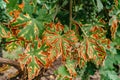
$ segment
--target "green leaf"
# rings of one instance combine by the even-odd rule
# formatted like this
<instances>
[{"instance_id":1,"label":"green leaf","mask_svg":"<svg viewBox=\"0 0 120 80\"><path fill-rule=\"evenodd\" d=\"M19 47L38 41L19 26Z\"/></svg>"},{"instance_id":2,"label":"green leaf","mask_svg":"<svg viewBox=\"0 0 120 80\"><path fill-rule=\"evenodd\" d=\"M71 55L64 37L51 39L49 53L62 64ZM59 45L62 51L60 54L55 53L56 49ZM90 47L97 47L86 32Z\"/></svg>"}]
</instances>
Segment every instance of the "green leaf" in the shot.
<instances>
[{"instance_id":1,"label":"green leaf","mask_svg":"<svg viewBox=\"0 0 120 80\"><path fill-rule=\"evenodd\" d=\"M117 30L116 34L120 37L120 24Z\"/></svg>"},{"instance_id":2,"label":"green leaf","mask_svg":"<svg viewBox=\"0 0 120 80\"><path fill-rule=\"evenodd\" d=\"M118 64L119 66L120 62L120 51L117 52L119 53L114 56L115 62L115 64Z\"/></svg>"},{"instance_id":3,"label":"green leaf","mask_svg":"<svg viewBox=\"0 0 120 80\"><path fill-rule=\"evenodd\" d=\"M64 66L60 66L58 69L57 73L64 78L65 77L70 76L70 75L66 67Z\"/></svg>"},{"instance_id":4,"label":"green leaf","mask_svg":"<svg viewBox=\"0 0 120 80\"><path fill-rule=\"evenodd\" d=\"M23 10L24 13L29 13L27 14L32 15L33 11L34 8L32 4L30 4L30 0L25 0L25 6Z\"/></svg>"},{"instance_id":5,"label":"green leaf","mask_svg":"<svg viewBox=\"0 0 120 80\"><path fill-rule=\"evenodd\" d=\"M58 76L57 79L60 80L69 80L73 78L71 77L76 77L77 74L75 70L75 61L71 60L68 59L70 58L68 58L65 64L65 66L63 66L63 65L58 68L57 72Z\"/></svg>"},{"instance_id":6,"label":"green leaf","mask_svg":"<svg viewBox=\"0 0 120 80\"><path fill-rule=\"evenodd\" d=\"M0 43L2 41L2 37L0 37Z\"/></svg>"},{"instance_id":7,"label":"green leaf","mask_svg":"<svg viewBox=\"0 0 120 80\"><path fill-rule=\"evenodd\" d=\"M113 71L108 71L110 70L101 72L101 80L107 80L105 79L110 80L119 80L120 79L117 74Z\"/></svg>"},{"instance_id":8,"label":"green leaf","mask_svg":"<svg viewBox=\"0 0 120 80\"><path fill-rule=\"evenodd\" d=\"M104 68L106 71L106 69L109 70L113 70L114 68L113 63L115 62L114 57L116 55L109 54L106 58L106 59L102 68Z\"/></svg>"},{"instance_id":9,"label":"green leaf","mask_svg":"<svg viewBox=\"0 0 120 80\"><path fill-rule=\"evenodd\" d=\"M6 3L2 0L0 0L0 9L5 9L6 7Z\"/></svg>"},{"instance_id":10,"label":"green leaf","mask_svg":"<svg viewBox=\"0 0 120 80\"><path fill-rule=\"evenodd\" d=\"M7 9L9 9L8 12L10 11L18 8L18 3L17 5L18 0L9 0L9 3L7 5Z\"/></svg>"},{"instance_id":11,"label":"green leaf","mask_svg":"<svg viewBox=\"0 0 120 80\"><path fill-rule=\"evenodd\" d=\"M99 12L103 9L103 5L101 1L102 0L97 0L97 4L98 12Z\"/></svg>"},{"instance_id":12,"label":"green leaf","mask_svg":"<svg viewBox=\"0 0 120 80\"><path fill-rule=\"evenodd\" d=\"M99 71L100 71L101 79L104 80L106 79L111 80L119 80L120 78L119 79L118 74L119 73L115 72L116 67L112 64L119 65L119 61L120 61L119 59L120 55L118 54L111 54L108 50L107 52L107 56L105 62L104 60L104 65L102 66L101 67Z\"/></svg>"},{"instance_id":13,"label":"green leaf","mask_svg":"<svg viewBox=\"0 0 120 80\"><path fill-rule=\"evenodd\" d=\"M67 70L68 70L70 75L76 77L77 74L75 70L75 62L73 60L67 59L65 66L66 66Z\"/></svg>"},{"instance_id":14,"label":"green leaf","mask_svg":"<svg viewBox=\"0 0 120 80\"><path fill-rule=\"evenodd\" d=\"M120 0L118 0L118 7L120 10Z\"/></svg>"}]
</instances>

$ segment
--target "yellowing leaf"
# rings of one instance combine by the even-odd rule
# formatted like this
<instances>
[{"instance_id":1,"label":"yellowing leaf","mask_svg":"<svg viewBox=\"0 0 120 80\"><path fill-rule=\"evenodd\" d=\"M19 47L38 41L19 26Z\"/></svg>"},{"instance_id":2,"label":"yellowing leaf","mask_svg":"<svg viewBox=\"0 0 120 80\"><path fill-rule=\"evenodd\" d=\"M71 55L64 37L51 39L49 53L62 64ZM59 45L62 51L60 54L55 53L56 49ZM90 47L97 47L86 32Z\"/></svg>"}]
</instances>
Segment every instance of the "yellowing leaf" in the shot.
<instances>
[{"instance_id":1,"label":"yellowing leaf","mask_svg":"<svg viewBox=\"0 0 120 80\"><path fill-rule=\"evenodd\" d=\"M44 29L44 28L43 24L36 19L35 19L30 18L30 15L28 19L28 16L22 16L21 19L18 19L22 22L24 22L19 24L23 24L23 23L27 22L26 26L21 29L20 30L18 34L18 37L21 37L25 39L25 40L32 41L38 36L39 38L41 36ZM19 21L17 22L19 23Z\"/></svg>"},{"instance_id":2,"label":"yellowing leaf","mask_svg":"<svg viewBox=\"0 0 120 80\"><path fill-rule=\"evenodd\" d=\"M102 63L104 60L106 56L106 52L103 46L97 42L98 41L92 38L86 38L81 44L80 48L78 48L78 54L80 55L78 55L80 58L80 66L82 66L83 67L86 62L89 61L93 61L97 66L102 64Z\"/></svg>"},{"instance_id":3,"label":"yellowing leaf","mask_svg":"<svg viewBox=\"0 0 120 80\"><path fill-rule=\"evenodd\" d=\"M0 37L5 38L9 38L11 35L11 33L9 29L5 26L0 25Z\"/></svg>"},{"instance_id":4,"label":"yellowing leaf","mask_svg":"<svg viewBox=\"0 0 120 80\"><path fill-rule=\"evenodd\" d=\"M110 47L110 43L111 41L109 39L105 38L105 35L106 31L102 29L104 28L97 26L93 26L90 31L92 34L89 36L96 40L98 40L98 42L103 44L103 46L109 49Z\"/></svg>"},{"instance_id":5,"label":"yellowing leaf","mask_svg":"<svg viewBox=\"0 0 120 80\"><path fill-rule=\"evenodd\" d=\"M53 55L53 59L58 57L58 56L62 55L64 61L69 54L70 56L70 50L69 50L72 44L76 43L78 40L76 36L74 31L71 30L65 33L64 34L63 27L64 29L63 25L59 24L61 23L53 24L54 23L50 24L49 27L48 25L44 33L43 34L43 40L42 38L43 43L45 43L53 49L55 49L51 52L50 53L52 57Z\"/></svg>"},{"instance_id":6,"label":"yellowing leaf","mask_svg":"<svg viewBox=\"0 0 120 80\"><path fill-rule=\"evenodd\" d=\"M37 76L41 67L41 66L45 65L46 61L46 56L43 51L47 48L46 47L45 45L39 45L40 41L34 41L34 44L29 44L26 48L24 53L20 55L19 61L22 69L26 66L24 65L27 65L28 72L28 76L29 80L31 80L36 76Z\"/></svg>"}]
</instances>

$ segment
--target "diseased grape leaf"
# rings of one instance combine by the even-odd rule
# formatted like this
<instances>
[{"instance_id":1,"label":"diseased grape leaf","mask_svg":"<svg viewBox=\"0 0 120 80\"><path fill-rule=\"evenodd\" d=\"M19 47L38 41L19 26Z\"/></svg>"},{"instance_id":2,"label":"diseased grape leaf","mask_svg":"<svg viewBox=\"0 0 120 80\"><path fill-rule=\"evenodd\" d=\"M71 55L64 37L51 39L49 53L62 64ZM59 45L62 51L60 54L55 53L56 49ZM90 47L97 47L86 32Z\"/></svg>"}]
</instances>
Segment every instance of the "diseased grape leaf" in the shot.
<instances>
[{"instance_id":1,"label":"diseased grape leaf","mask_svg":"<svg viewBox=\"0 0 120 80\"><path fill-rule=\"evenodd\" d=\"M79 62L81 67L83 67L84 66L86 62L91 61L93 61L97 66L102 65L103 62L106 56L106 50L104 49L108 49L106 48L110 49L110 40L106 38L104 34L106 33L104 31L101 27L95 26L93 27L92 27L90 31L91 33L92 34L88 37L84 37L84 39L81 43L81 46L77 49L78 53L78 58L79 56L80 60Z\"/></svg>"},{"instance_id":2,"label":"diseased grape leaf","mask_svg":"<svg viewBox=\"0 0 120 80\"><path fill-rule=\"evenodd\" d=\"M78 40L76 36L74 31L70 30L69 31L65 33L63 32L64 26L63 25L59 23L55 24L52 23L48 25L44 33L43 34L43 40L42 38L43 42L44 44L45 42L48 46L52 47L53 50L54 48L53 52L51 52L52 55L53 53L56 58L61 55L62 55L63 60L65 60L68 55L70 55L70 53L71 45L77 42Z\"/></svg>"},{"instance_id":3,"label":"diseased grape leaf","mask_svg":"<svg viewBox=\"0 0 120 80\"><path fill-rule=\"evenodd\" d=\"M6 45L5 49L9 52L10 52L18 48L19 47L19 43L18 45L17 41L14 42L6 43Z\"/></svg>"},{"instance_id":4,"label":"diseased grape leaf","mask_svg":"<svg viewBox=\"0 0 120 80\"><path fill-rule=\"evenodd\" d=\"M10 38L6 38L5 41L5 50L9 52L11 52L15 50L16 49L21 46L22 48L23 46L23 45L22 41L12 36Z\"/></svg>"},{"instance_id":5,"label":"diseased grape leaf","mask_svg":"<svg viewBox=\"0 0 120 80\"><path fill-rule=\"evenodd\" d=\"M96 65L101 65L105 58L106 54L106 52L103 46L100 44L94 39L90 38L86 38L81 44L80 49L78 49L78 53L80 58L82 61L81 60L81 65L84 66L85 62L90 61L90 60L94 61Z\"/></svg>"},{"instance_id":6,"label":"diseased grape leaf","mask_svg":"<svg viewBox=\"0 0 120 80\"><path fill-rule=\"evenodd\" d=\"M20 55L19 61L22 69L26 66L24 65L27 65L28 73L28 77L30 80L34 78L34 77L38 75L41 65L42 66L46 64L46 56L45 52L43 52L46 48L46 46L45 45L41 45L41 42L39 41L34 41L34 43L33 44L29 44L26 48L23 54Z\"/></svg>"},{"instance_id":7,"label":"diseased grape leaf","mask_svg":"<svg viewBox=\"0 0 120 80\"><path fill-rule=\"evenodd\" d=\"M118 26L118 19L117 21L116 17L113 16L113 18L111 18L110 23L111 21L110 25L111 25L110 31L111 29L111 36L113 40L116 36L116 34Z\"/></svg>"},{"instance_id":8,"label":"diseased grape leaf","mask_svg":"<svg viewBox=\"0 0 120 80\"><path fill-rule=\"evenodd\" d=\"M6 26L0 25L0 37L7 38L9 38L11 36L11 32L10 31Z\"/></svg>"},{"instance_id":9,"label":"diseased grape leaf","mask_svg":"<svg viewBox=\"0 0 120 80\"><path fill-rule=\"evenodd\" d=\"M44 22L43 24L44 20L44 19L41 18L41 16L36 17L38 18L32 18L31 16L27 16L29 21L27 21L27 24L24 28L20 29L20 32L18 34L19 37L22 37L26 40L32 41L33 40L38 36L39 37L41 37L44 30ZM48 15L44 15L46 16L45 19L46 19ZM49 19L51 18L47 19L47 21L51 20ZM17 23L19 23L18 21ZM45 13L44 12L44 14L45 14ZM42 14L42 16L43 16L43 15ZM24 22L24 19L23 20ZM26 20L27 20L27 19L26 18Z\"/></svg>"},{"instance_id":10,"label":"diseased grape leaf","mask_svg":"<svg viewBox=\"0 0 120 80\"><path fill-rule=\"evenodd\" d=\"M28 18L28 16L24 15L21 14L19 17L20 18L17 18L16 22L15 22L11 25L15 28L12 29L16 28L15 29L20 31L16 34L13 35L19 35L17 36L25 39L25 40L32 41L33 40L38 36L42 35L43 30L44 28L42 24L38 21L35 19Z\"/></svg>"},{"instance_id":11,"label":"diseased grape leaf","mask_svg":"<svg viewBox=\"0 0 120 80\"><path fill-rule=\"evenodd\" d=\"M110 39L106 38L106 35L105 37L106 32L103 28L98 26L93 26L95 27L92 27L90 31L91 33L90 37L94 39L105 48L108 49L110 49L110 43L111 43Z\"/></svg>"}]
</instances>

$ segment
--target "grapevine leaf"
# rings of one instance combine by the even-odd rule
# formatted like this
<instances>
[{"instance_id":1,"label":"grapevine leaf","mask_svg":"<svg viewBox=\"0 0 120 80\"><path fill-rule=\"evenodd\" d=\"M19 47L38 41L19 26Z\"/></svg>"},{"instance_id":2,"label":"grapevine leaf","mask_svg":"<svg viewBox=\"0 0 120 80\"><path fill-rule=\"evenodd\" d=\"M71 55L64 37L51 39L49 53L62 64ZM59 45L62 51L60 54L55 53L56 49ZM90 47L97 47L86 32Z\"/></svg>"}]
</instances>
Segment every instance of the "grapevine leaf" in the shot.
<instances>
[{"instance_id":1,"label":"grapevine leaf","mask_svg":"<svg viewBox=\"0 0 120 80\"><path fill-rule=\"evenodd\" d=\"M49 47L49 49L47 51L47 58L46 62L47 60L45 67L47 67L47 69L50 65L51 67L51 65L56 59L57 58L60 56L56 53L58 51L54 49L55 48Z\"/></svg>"},{"instance_id":2,"label":"grapevine leaf","mask_svg":"<svg viewBox=\"0 0 120 80\"><path fill-rule=\"evenodd\" d=\"M75 62L69 59L67 60L65 65L71 76L77 77L76 76L77 74L75 70Z\"/></svg>"},{"instance_id":3,"label":"grapevine leaf","mask_svg":"<svg viewBox=\"0 0 120 80\"><path fill-rule=\"evenodd\" d=\"M57 71L58 76L57 77L56 79L59 80L72 80L72 79L69 72L66 67L67 66L60 66Z\"/></svg>"},{"instance_id":4,"label":"grapevine leaf","mask_svg":"<svg viewBox=\"0 0 120 80\"><path fill-rule=\"evenodd\" d=\"M49 46L51 46L54 50L55 48L56 54L56 56L63 54L62 56L64 56L64 60L68 54L69 56L69 50L71 46L69 45L71 45L78 41L77 36L76 38L75 32L71 30L65 33L63 31L63 27L64 29L63 25L62 25L59 23L55 24L51 23L47 28L43 34L43 43L45 43Z\"/></svg>"},{"instance_id":5,"label":"grapevine leaf","mask_svg":"<svg viewBox=\"0 0 120 80\"><path fill-rule=\"evenodd\" d=\"M0 2L0 7L1 9L5 9L6 7L6 3L2 0Z\"/></svg>"},{"instance_id":6,"label":"grapevine leaf","mask_svg":"<svg viewBox=\"0 0 120 80\"><path fill-rule=\"evenodd\" d=\"M105 48L108 48L109 50L110 46L110 40L106 39L104 35L105 31L104 33L104 30L100 27L94 26L96 27L92 27L91 32L91 33L90 37L85 37L84 39L81 43L80 49L79 47L78 49L78 53L80 60L80 65L81 67L85 65L85 63L89 61L93 61L97 66L102 64L106 56L106 52Z\"/></svg>"},{"instance_id":7,"label":"grapevine leaf","mask_svg":"<svg viewBox=\"0 0 120 80\"><path fill-rule=\"evenodd\" d=\"M58 69L57 73L61 76L63 77L67 77L70 76L69 72L68 72L66 67L64 66L60 66Z\"/></svg>"},{"instance_id":8,"label":"grapevine leaf","mask_svg":"<svg viewBox=\"0 0 120 80\"><path fill-rule=\"evenodd\" d=\"M33 18L29 19L30 20L26 26L22 29L20 31L18 34L19 37L23 37L25 39L30 41L35 39L37 35L38 36L41 36L44 29L43 23L41 23L36 19L31 19ZM26 20L27 20L27 19L26 18Z\"/></svg>"},{"instance_id":9,"label":"grapevine leaf","mask_svg":"<svg viewBox=\"0 0 120 80\"><path fill-rule=\"evenodd\" d=\"M102 64L103 60L105 59L106 53L104 47L102 45L98 44L99 43L95 41L97 40L90 38L88 38L84 40L81 44L81 46L79 50L78 49L79 53L79 57L85 62L90 61L88 60L93 60L94 61L96 65L98 65ZM82 64L83 64L83 63L82 62Z\"/></svg>"},{"instance_id":10,"label":"grapevine leaf","mask_svg":"<svg viewBox=\"0 0 120 80\"><path fill-rule=\"evenodd\" d=\"M21 40L18 40L14 37L9 37L11 38L6 38L5 49L9 52L11 52L21 46L22 46L22 44Z\"/></svg>"},{"instance_id":11,"label":"grapevine leaf","mask_svg":"<svg viewBox=\"0 0 120 80\"><path fill-rule=\"evenodd\" d=\"M35 39L37 37L35 36L41 37L44 30L44 23L42 22L46 21L50 21L50 17L49 20L47 17L46 19L47 15L49 17L48 15L44 13L43 12L44 15L39 14L38 17L35 18L29 15L27 16L23 16L25 17L27 17L29 21L27 21L27 25L23 28L22 28L18 34L19 37L22 37L27 40L31 41ZM16 23L19 24L19 22ZM23 20L24 21L24 17ZM28 20L26 18L25 19ZM21 23L21 22L20 21L20 23Z\"/></svg>"},{"instance_id":12,"label":"grapevine leaf","mask_svg":"<svg viewBox=\"0 0 120 80\"><path fill-rule=\"evenodd\" d=\"M6 45L5 49L9 52L10 52L18 48L19 44L16 42L11 42L7 44Z\"/></svg>"},{"instance_id":13,"label":"grapevine leaf","mask_svg":"<svg viewBox=\"0 0 120 80\"><path fill-rule=\"evenodd\" d=\"M23 10L25 11L23 12L30 14L31 16L33 12L33 8L34 8L30 2L29 0L25 0L25 5Z\"/></svg>"},{"instance_id":14,"label":"grapevine leaf","mask_svg":"<svg viewBox=\"0 0 120 80\"><path fill-rule=\"evenodd\" d=\"M110 20L112 20L111 23L111 29L110 27L112 39L114 39L117 31L118 25L118 19L117 21L116 17L114 17Z\"/></svg>"},{"instance_id":15,"label":"grapevine leaf","mask_svg":"<svg viewBox=\"0 0 120 80\"><path fill-rule=\"evenodd\" d=\"M25 50L25 52L24 53L20 55L19 61L22 69L26 66L24 65L27 65L28 73L28 77L30 80L34 78L34 77L38 75L40 69L41 68L39 67L44 65L46 61L45 62L46 58L45 60L46 56L44 52L43 52L46 48L46 46L45 45L41 45L41 42L39 41L34 41L34 44L29 44Z\"/></svg>"},{"instance_id":16,"label":"grapevine leaf","mask_svg":"<svg viewBox=\"0 0 120 80\"><path fill-rule=\"evenodd\" d=\"M102 0L97 0L97 4L98 12L99 12L103 9L103 5L101 1Z\"/></svg>"},{"instance_id":17,"label":"grapevine leaf","mask_svg":"<svg viewBox=\"0 0 120 80\"><path fill-rule=\"evenodd\" d=\"M10 35L10 30L6 27L2 25L0 25L0 37L6 38L10 37L11 33Z\"/></svg>"},{"instance_id":18,"label":"grapevine leaf","mask_svg":"<svg viewBox=\"0 0 120 80\"><path fill-rule=\"evenodd\" d=\"M71 80L72 76L76 77L75 76L77 75L75 69L75 63L72 59L72 61L68 59L67 60L64 66L63 65L58 68L57 73L58 74L57 78L58 80L62 80L64 79L67 80L65 79Z\"/></svg>"},{"instance_id":19,"label":"grapevine leaf","mask_svg":"<svg viewBox=\"0 0 120 80\"><path fill-rule=\"evenodd\" d=\"M109 80L119 80L120 79L116 73L115 71L105 70L107 71L101 71L101 76L102 80L108 79Z\"/></svg>"},{"instance_id":20,"label":"grapevine leaf","mask_svg":"<svg viewBox=\"0 0 120 80\"><path fill-rule=\"evenodd\" d=\"M90 37L96 40L97 40L97 42L103 46L107 49L110 49L110 45L111 41L110 40L106 38L105 33L107 32L101 27L95 26L91 28L90 33L91 33ZM101 43L102 43L103 44L101 44Z\"/></svg>"},{"instance_id":21,"label":"grapevine leaf","mask_svg":"<svg viewBox=\"0 0 120 80\"><path fill-rule=\"evenodd\" d=\"M7 7L10 11L18 7L17 4L18 0L9 0L7 6Z\"/></svg>"}]
</instances>

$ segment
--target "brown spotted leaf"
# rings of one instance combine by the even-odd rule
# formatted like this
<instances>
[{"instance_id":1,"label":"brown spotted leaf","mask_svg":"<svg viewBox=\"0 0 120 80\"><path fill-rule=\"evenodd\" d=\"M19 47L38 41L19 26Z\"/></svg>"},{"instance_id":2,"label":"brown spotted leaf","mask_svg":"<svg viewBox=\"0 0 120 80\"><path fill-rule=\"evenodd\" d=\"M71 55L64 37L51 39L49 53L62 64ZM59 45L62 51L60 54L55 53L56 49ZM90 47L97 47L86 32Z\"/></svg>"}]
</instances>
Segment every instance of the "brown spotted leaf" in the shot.
<instances>
[{"instance_id":1,"label":"brown spotted leaf","mask_svg":"<svg viewBox=\"0 0 120 80\"><path fill-rule=\"evenodd\" d=\"M77 36L76 38L75 32L71 30L65 33L64 32L63 30L64 26L59 23L55 24L51 23L50 25L49 23L49 27L48 25L44 33L43 34L43 43L45 43L49 46L53 48L51 49L55 49L51 52L51 56L53 53L55 58L56 57L62 55L64 60L65 58L66 60L67 55L69 55L71 45L78 41Z\"/></svg>"},{"instance_id":2,"label":"brown spotted leaf","mask_svg":"<svg viewBox=\"0 0 120 80\"><path fill-rule=\"evenodd\" d=\"M78 59L78 64L80 64L80 67L85 67L83 66L87 63L85 62L93 61L97 66L102 65L103 62L106 56L106 50L104 49L109 49L110 47L110 40L106 38L106 32L101 26L97 26L98 25L94 26L91 26L91 29L88 29L91 31L87 31L86 35L84 32L85 35L83 39L83 41L81 41L80 46L81 47L77 48L78 54L78 56L76 56L77 61ZM84 29L83 27L82 29ZM88 33L90 34L87 34Z\"/></svg>"},{"instance_id":3,"label":"brown spotted leaf","mask_svg":"<svg viewBox=\"0 0 120 80\"><path fill-rule=\"evenodd\" d=\"M106 31L101 27L97 26L93 26L90 31L91 33L90 37L96 40L102 45L107 48L109 49L110 47L110 42L112 42L108 39L107 39L105 35L106 35ZM102 43L103 44L101 44L101 43Z\"/></svg>"},{"instance_id":4,"label":"brown spotted leaf","mask_svg":"<svg viewBox=\"0 0 120 80\"><path fill-rule=\"evenodd\" d=\"M112 22L110 30L111 30L111 36L114 40L117 30L118 26L118 20L116 19L112 19Z\"/></svg>"},{"instance_id":5,"label":"brown spotted leaf","mask_svg":"<svg viewBox=\"0 0 120 80\"><path fill-rule=\"evenodd\" d=\"M77 52L78 50L78 57L79 59L78 60L80 64L81 68L82 67L84 66L86 62L91 61L93 61L97 66L102 64L106 56L106 50L104 49L109 49L110 47L110 40L105 37L105 31L102 27L94 26L93 26L90 31L90 33L91 33L89 37L84 37L84 39L81 43L81 45L78 49Z\"/></svg>"},{"instance_id":6,"label":"brown spotted leaf","mask_svg":"<svg viewBox=\"0 0 120 80\"><path fill-rule=\"evenodd\" d=\"M78 55L80 58L80 66L83 67L86 62L89 61L93 61L97 66L102 64L102 63L104 60L106 56L106 52L103 46L97 42L98 41L92 38L86 38L81 44L80 48L78 50Z\"/></svg>"},{"instance_id":7,"label":"brown spotted leaf","mask_svg":"<svg viewBox=\"0 0 120 80\"><path fill-rule=\"evenodd\" d=\"M9 38L11 36L11 32L10 31L6 26L0 25L0 37L7 38Z\"/></svg>"},{"instance_id":8,"label":"brown spotted leaf","mask_svg":"<svg viewBox=\"0 0 120 80\"><path fill-rule=\"evenodd\" d=\"M25 50L25 52L21 55L20 56L19 60L22 70L25 66L26 64L27 66L28 72L28 76L29 80L31 80L36 76L38 75L41 65L42 66L47 62L45 61L46 59L45 60L46 56L45 53L42 51L45 51L46 47L45 45L41 45L40 41L34 41L34 44L28 44L28 45Z\"/></svg>"},{"instance_id":9,"label":"brown spotted leaf","mask_svg":"<svg viewBox=\"0 0 120 80\"><path fill-rule=\"evenodd\" d=\"M19 22L20 22L21 25L21 22L27 22L27 25L24 27L20 29L20 32L18 33L18 37L21 37L24 38L25 40L32 41L36 38L36 36L41 37L44 30L44 24L43 24L43 21L41 20L41 16L38 16L36 19L28 15L26 16L26 15L25 16L22 16L23 19L21 19L21 20L19 19L20 21L17 22L19 24ZM20 22L20 21L22 21ZM22 24L23 24L23 23Z\"/></svg>"}]
</instances>

